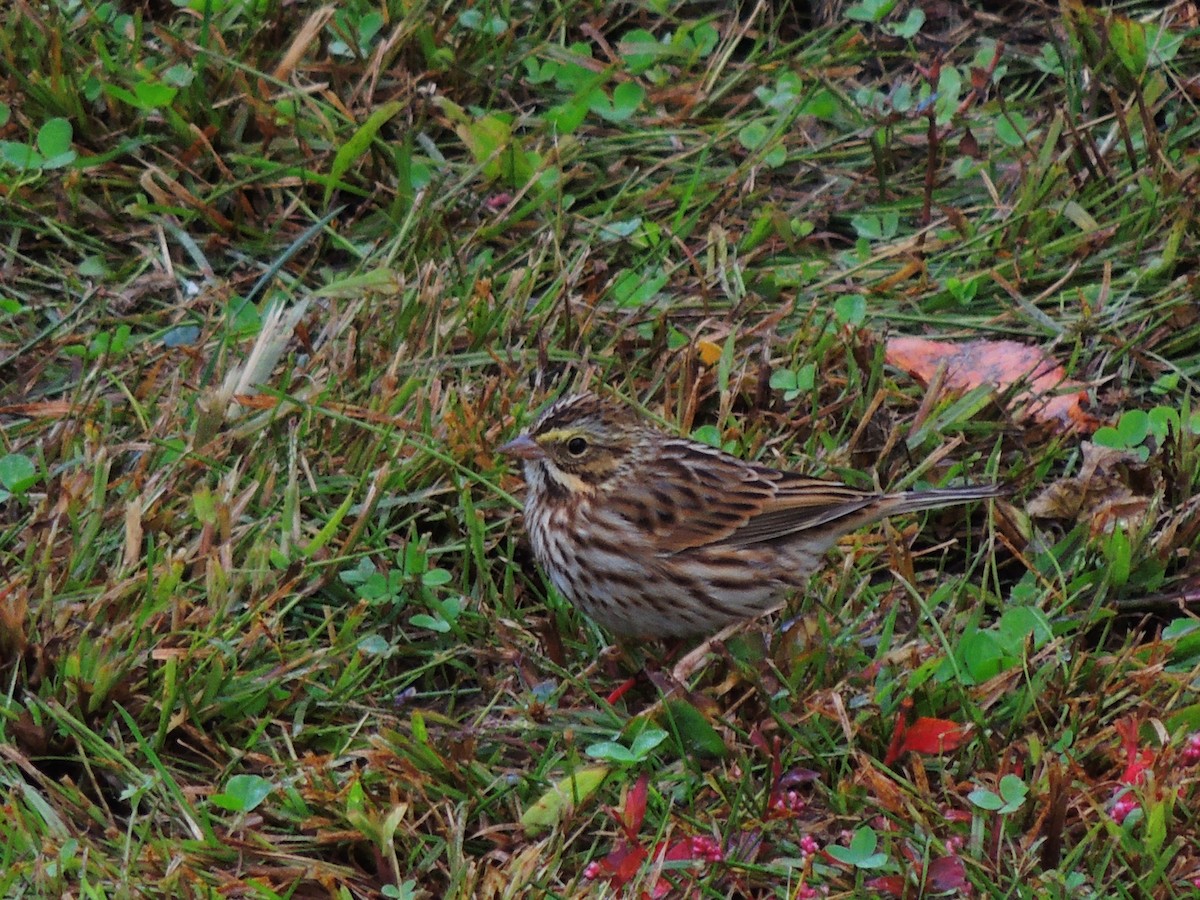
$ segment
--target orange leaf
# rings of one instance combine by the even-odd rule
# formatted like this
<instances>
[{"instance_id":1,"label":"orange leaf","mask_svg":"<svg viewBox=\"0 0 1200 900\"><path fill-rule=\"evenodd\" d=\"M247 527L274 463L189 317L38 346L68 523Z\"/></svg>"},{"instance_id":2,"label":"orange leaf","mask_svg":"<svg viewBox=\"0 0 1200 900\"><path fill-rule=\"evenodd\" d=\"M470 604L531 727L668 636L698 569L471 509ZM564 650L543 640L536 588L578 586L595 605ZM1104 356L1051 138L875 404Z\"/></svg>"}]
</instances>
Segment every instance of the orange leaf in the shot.
<instances>
[{"instance_id":1,"label":"orange leaf","mask_svg":"<svg viewBox=\"0 0 1200 900\"><path fill-rule=\"evenodd\" d=\"M707 366L711 366L717 363L722 354L722 348L711 340L701 339L696 342L696 349L701 362Z\"/></svg>"},{"instance_id":2,"label":"orange leaf","mask_svg":"<svg viewBox=\"0 0 1200 900\"><path fill-rule=\"evenodd\" d=\"M1081 383L1068 380L1063 369L1038 349L1015 341L976 340L958 344L911 337L897 337L888 341L885 361L907 372L919 381L928 384L940 367L945 366L945 384L949 389L964 392L988 383L1000 392L1021 384L1014 398L1016 415L1066 430L1090 433L1099 423L1081 408L1087 396Z\"/></svg>"},{"instance_id":3,"label":"orange leaf","mask_svg":"<svg viewBox=\"0 0 1200 900\"><path fill-rule=\"evenodd\" d=\"M955 749L960 746L967 737L970 729L952 721L928 717L918 717L906 730L903 737L901 752L911 751L921 754L935 754Z\"/></svg>"}]
</instances>

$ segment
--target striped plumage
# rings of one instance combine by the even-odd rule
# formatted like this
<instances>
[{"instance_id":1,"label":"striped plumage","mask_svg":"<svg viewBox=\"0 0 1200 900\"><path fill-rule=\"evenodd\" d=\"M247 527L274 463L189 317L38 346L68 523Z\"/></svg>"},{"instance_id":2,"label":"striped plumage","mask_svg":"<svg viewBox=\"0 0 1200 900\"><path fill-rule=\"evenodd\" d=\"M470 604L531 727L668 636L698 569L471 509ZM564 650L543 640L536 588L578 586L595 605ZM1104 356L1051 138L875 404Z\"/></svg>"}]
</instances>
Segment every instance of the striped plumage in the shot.
<instances>
[{"instance_id":1,"label":"striped plumage","mask_svg":"<svg viewBox=\"0 0 1200 900\"><path fill-rule=\"evenodd\" d=\"M562 398L547 408L528 431L499 449L523 461L526 484L525 523L536 558L559 591L594 620L620 636L644 639L705 634L776 607L790 589L801 587L838 537L886 516L996 497L1003 491L991 485L886 494L860 491L838 482L813 478L744 461L708 445L664 433L622 405L589 393Z\"/></svg>"}]
</instances>

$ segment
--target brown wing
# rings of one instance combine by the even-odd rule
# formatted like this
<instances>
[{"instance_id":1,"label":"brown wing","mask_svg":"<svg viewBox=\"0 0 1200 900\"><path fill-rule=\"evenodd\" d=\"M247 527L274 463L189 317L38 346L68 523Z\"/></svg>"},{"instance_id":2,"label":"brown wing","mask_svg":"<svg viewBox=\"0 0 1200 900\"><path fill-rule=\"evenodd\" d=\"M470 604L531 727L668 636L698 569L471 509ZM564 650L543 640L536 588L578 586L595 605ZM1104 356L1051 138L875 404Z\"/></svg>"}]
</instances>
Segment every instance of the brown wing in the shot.
<instances>
[{"instance_id":1,"label":"brown wing","mask_svg":"<svg viewBox=\"0 0 1200 900\"><path fill-rule=\"evenodd\" d=\"M739 547L774 541L851 515L878 501L881 495L854 490L838 482L816 479L750 464L715 449L679 439L659 445L659 456L644 463L649 489L647 497L626 499L658 553L670 554L708 546Z\"/></svg>"},{"instance_id":2,"label":"brown wing","mask_svg":"<svg viewBox=\"0 0 1200 900\"><path fill-rule=\"evenodd\" d=\"M810 478L791 473L775 473L780 476L775 494L759 512L719 543L732 546L745 546L777 540L810 529L816 529L837 521L853 517L856 523L862 519L853 515L876 505L883 495L858 491L839 482ZM858 527L853 523L846 528Z\"/></svg>"}]
</instances>

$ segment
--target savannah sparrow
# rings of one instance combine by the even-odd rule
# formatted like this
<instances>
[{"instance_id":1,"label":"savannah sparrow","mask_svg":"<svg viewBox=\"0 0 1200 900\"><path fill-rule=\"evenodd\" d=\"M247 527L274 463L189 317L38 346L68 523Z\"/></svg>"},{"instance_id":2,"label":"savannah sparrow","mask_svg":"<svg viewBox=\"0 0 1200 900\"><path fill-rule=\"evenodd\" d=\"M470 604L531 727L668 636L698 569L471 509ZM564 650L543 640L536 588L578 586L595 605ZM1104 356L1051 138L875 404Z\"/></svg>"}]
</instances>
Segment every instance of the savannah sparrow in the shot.
<instances>
[{"instance_id":1,"label":"savannah sparrow","mask_svg":"<svg viewBox=\"0 0 1200 900\"><path fill-rule=\"evenodd\" d=\"M625 406L589 393L562 398L547 408L528 431L499 448L502 453L522 460L527 488L525 520L535 556L559 591L589 616L619 636L642 639L704 635L776 607L789 589L802 587L827 550L842 535L887 516L997 497L1003 489L990 485L883 494L747 462L708 445L661 432Z\"/></svg>"}]
</instances>

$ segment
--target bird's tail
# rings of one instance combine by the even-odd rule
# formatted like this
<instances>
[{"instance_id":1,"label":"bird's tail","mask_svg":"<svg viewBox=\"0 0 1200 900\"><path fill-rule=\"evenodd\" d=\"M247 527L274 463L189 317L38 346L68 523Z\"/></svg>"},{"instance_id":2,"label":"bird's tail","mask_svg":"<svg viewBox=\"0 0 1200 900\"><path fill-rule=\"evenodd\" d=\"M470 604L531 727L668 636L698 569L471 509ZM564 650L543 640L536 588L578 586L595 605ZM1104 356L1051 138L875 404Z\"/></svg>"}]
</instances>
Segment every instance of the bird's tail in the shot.
<instances>
[{"instance_id":1,"label":"bird's tail","mask_svg":"<svg viewBox=\"0 0 1200 900\"><path fill-rule=\"evenodd\" d=\"M911 491L888 496L881 505L881 516L890 516L905 513L997 498L1008 493L1008 489L1001 485L985 485L981 484L959 487Z\"/></svg>"}]
</instances>

